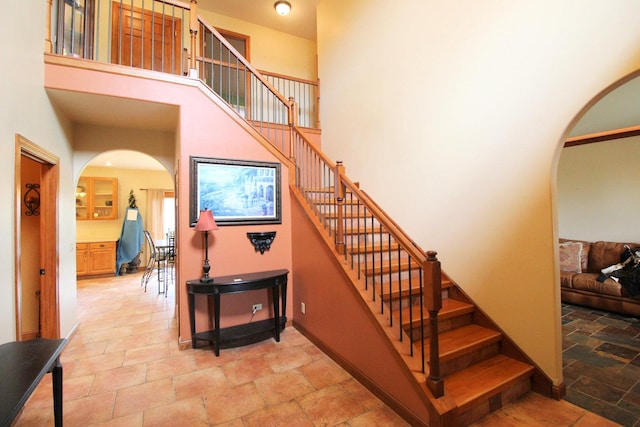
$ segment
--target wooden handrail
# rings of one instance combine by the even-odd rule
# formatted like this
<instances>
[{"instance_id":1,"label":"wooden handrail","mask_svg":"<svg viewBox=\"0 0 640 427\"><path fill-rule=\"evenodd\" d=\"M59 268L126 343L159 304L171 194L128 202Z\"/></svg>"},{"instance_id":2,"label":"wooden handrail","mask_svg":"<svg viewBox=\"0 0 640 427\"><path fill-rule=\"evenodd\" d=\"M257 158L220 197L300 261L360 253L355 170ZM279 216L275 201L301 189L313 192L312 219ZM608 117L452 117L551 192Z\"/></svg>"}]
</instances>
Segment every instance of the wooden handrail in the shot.
<instances>
[{"instance_id":1,"label":"wooden handrail","mask_svg":"<svg viewBox=\"0 0 640 427\"><path fill-rule=\"evenodd\" d=\"M277 91L264 77L264 76L245 59L243 55L238 52L219 32L205 21L204 21L198 16L199 22L208 30L217 37L220 42L235 55L242 64L268 88L270 92L280 100L284 104L288 106L288 100Z\"/></svg>"},{"instance_id":2,"label":"wooden handrail","mask_svg":"<svg viewBox=\"0 0 640 427\"><path fill-rule=\"evenodd\" d=\"M304 150L310 150L315 165L322 165L328 167L333 175L333 195L335 202L335 213L334 242L336 253L341 256L346 256L346 249L344 223L346 219L344 211L345 199L352 196L367 212L367 216L377 221L381 230L388 234L398 246L422 271L420 283L420 308L425 307L429 316L428 326L429 330L428 338L429 342L429 372L426 379L427 387L436 398L442 397L444 393L444 381L441 376L440 368L439 345L438 314L442 307L442 286L441 267L434 251L424 252L420 248L377 203L372 200L370 196L349 179L342 162L333 162L294 125L291 131L296 133L296 137L304 143ZM420 319L420 336L424 337L425 321ZM425 356L423 352L422 357L422 370L426 373ZM301 155L309 157L306 153L295 153L295 156ZM375 299L376 291L374 282L373 294ZM314 192L314 186L308 189ZM297 165L301 168L305 165ZM423 341L423 350L425 337Z\"/></svg>"}]
</instances>

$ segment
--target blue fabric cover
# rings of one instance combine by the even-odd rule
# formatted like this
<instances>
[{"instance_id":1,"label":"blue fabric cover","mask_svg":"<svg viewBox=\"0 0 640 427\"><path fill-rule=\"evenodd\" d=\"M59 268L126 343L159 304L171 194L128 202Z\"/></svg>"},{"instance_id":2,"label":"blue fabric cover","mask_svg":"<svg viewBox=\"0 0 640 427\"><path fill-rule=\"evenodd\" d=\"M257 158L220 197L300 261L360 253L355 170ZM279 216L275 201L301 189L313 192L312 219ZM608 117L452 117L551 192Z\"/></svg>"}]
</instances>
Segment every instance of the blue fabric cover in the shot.
<instances>
[{"instance_id":1,"label":"blue fabric cover","mask_svg":"<svg viewBox=\"0 0 640 427\"><path fill-rule=\"evenodd\" d=\"M116 276L119 274L122 264L132 261L138 254L141 250L144 243L143 225L141 216L137 208L127 208L120 237L118 243L116 259ZM135 215L135 220L130 219Z\"/></svg>"}]
</instances>

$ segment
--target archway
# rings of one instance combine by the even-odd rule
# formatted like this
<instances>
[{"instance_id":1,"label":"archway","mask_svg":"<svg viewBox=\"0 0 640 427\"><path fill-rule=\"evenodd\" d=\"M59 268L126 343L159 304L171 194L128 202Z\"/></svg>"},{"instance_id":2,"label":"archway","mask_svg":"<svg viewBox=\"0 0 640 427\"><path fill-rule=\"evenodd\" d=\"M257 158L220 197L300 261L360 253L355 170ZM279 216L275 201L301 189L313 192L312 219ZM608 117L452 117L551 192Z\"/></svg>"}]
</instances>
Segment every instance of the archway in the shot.
<instances>
[{"instance_id":1,"label":"archway","mask_svg":"<svg viewBox=\"0 0 640 427\"><path fill-rule=\"evenodd\" d=\"M615 242L640 242L640 230L635 226L637 209L640 204L637 183L640 178L637 162L640 157L640 105L637 101L640 90L640 73L634 73L613 84L595 97L576 117L569 131L568 143L559 155L556 178L557 225L558 237L571 240ZM563 340L563 374L567 390L566 400L622 424L640 418L640 410L635 405L626 403L633 392L625 381L630 376L627 367L633 358L625 359L625 350L634 355L634 346L625 344L625 327L638 321L622 314L603 310L589 293L582 294L583 290L567 290L566 278L561 281ZM618 302L603 295L602 304L615 311ZM616 398L609 402L608 397L613 392L617 393ZM589 254L583 252L583 260L589 260ZM589 268L583 261L579 269Z\"/></svg>"},{"instance_id":2,"label":"archway","mask_svg":"<svg viewBox=\"0 0 640 427\"><path fill-rule=\"evenodd\" d=\"M79 174L77 181L78 187L82 187L84 182L104 180L115 180L118 195L112 200L98 201L88 216L84 213L87 209L83 198L76 196L76 205L81 204L80 208L76 207L76 237L78 244L96 242L116 242L120 237L126 210L133 197L141 216L144 229L150 228L152 218L162 218L164 215L150 215L147 193L151 190L155 190L168 200L173 200L175 196L175 186L173 178L169 172L159 161L147 154L131 150L114 150L101 153L93 157L83 168ZM154 225L160 230L175 229L175 213L170 211L168 216L169 222ZM111 205L102 208L106 214L95 211L95 206L106 204ZM115 259L110 264L111 269L110 274L117 274L121 271L115 271ZM143 250L139 266L144 266L146 261L146 254ZM173 224L168 225L173 220Z\"/></svg>"}]
</instances>

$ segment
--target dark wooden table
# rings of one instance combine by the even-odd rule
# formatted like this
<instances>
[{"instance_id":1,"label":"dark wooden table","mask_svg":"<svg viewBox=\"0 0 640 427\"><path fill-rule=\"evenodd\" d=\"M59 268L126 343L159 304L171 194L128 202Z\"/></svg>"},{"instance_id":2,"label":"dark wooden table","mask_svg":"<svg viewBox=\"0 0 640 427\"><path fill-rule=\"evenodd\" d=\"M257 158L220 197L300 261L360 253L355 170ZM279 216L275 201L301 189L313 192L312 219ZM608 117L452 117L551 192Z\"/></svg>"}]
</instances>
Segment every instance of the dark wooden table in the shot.
<instances>
[{"instance_id":1,"label":"dark wooden table","mask_svg":"<svg viewBox=\"0 0 640 427\"><path fill-rule=\"evenodd\" d=\"M38 338L32 340L6 343L0 345L0 426L10 426L26 402L46 373L52 372L55 427L62 426L62 366L58 358L67 342L67 339L50 339Z\"/></svg>"},{"instance_id":2,"label":"dark wooden table","mask_svg":"<svg viewBox=\"0 0 640 427\"><path fill-rule=\"evenodd\" d=\"M276 341L280 341L280 333L284 328L286 320L287 277L288 269L275 270L253 273L214 277L213 282L201 283L199 279L187 281L189 311L192 340L192 348L196 348L197 340L204 340L213 343L215 355L219 357L219 351L222 346L229 347L244 345L268 338L273 335ZM220 329L220 298L221 294L227 294L251 291L261 289L272 289L272 297L274 318L262 321ZM212 296L214 301L214 329L209 331L195 332L195 317L194 298L196 294ZM280 294L282 299L282 304L280 304Z\"/></svg>"}]
</instances>

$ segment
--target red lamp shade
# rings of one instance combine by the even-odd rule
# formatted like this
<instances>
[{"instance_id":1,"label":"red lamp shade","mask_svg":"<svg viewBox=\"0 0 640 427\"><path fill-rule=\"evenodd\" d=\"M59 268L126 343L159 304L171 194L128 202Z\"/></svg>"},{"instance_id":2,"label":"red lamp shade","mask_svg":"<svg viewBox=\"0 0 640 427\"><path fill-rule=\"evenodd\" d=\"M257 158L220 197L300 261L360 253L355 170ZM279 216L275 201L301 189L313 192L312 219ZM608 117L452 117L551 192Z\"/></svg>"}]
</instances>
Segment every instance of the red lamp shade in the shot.
<instances>
[{"instance_id":1,"label":"red lamp shade","mask_svg":"<svg viewBox=\"0 0 640 427\"><path fill-rule=\"evenodd\" d=\"M211 210L204 209L200 211L200 215L194 230L203 232L204 237L205 241L204 245L205 247L205 258L203 266L203 277L199 280L203 283L209 283L214 280L209 276L210 266L208 256L208 239L209 231L219 229L215 221Z\"/></svg>"},{"instance_id":2,"label":"red lamp shade","mask_svg":"<svg viewBox=\"0 0 640 427\"><path fill-rule=\"evenodd\" d=\"M215 221L211 210L205 209L200 211L200 215L194 230L198 231L209 231L219 229Z\"/></svg>"}]
</instances>

